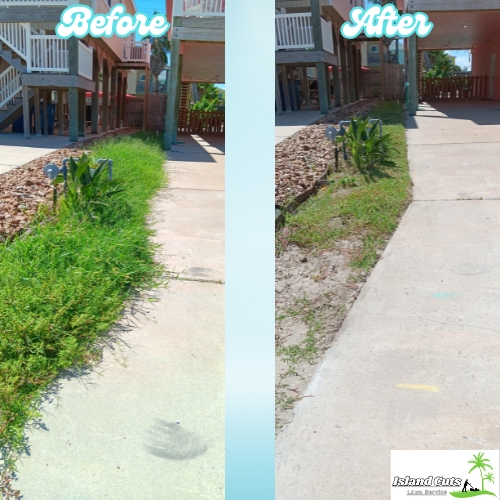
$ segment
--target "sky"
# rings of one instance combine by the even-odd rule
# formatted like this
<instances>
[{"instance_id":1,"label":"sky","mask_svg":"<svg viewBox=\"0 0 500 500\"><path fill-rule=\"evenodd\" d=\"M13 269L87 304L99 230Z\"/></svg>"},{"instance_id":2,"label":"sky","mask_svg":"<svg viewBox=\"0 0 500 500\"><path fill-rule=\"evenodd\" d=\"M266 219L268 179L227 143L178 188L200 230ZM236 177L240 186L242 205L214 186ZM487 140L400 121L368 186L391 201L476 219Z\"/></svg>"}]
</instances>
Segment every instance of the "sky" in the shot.
<instances>
[{"instance_id":1,"label":"sky","mask_svg":"<svg viewBox=\"0 0 500 500\"><path fill-rule=\"evenodd\" d=\"M153 15L155 11L161 13L166 14L166 0L135 0L136 8L137 6L137 11L145 14L149 16Z\"/></svg>"},{"instance_id":2,"label":"sky","mask_svg":"<svg viewBox=\"0 0 500 500\"><path fill-rule=\"evenodd\" d=\"M457 56L456 63L457 65L462 68L466 66L469 71L471 68L471 63L469 60L469 55L470 51L468 50L451 50L449 51L444 51L447 53L453 56Z\"/></svg>"}]
</instances>

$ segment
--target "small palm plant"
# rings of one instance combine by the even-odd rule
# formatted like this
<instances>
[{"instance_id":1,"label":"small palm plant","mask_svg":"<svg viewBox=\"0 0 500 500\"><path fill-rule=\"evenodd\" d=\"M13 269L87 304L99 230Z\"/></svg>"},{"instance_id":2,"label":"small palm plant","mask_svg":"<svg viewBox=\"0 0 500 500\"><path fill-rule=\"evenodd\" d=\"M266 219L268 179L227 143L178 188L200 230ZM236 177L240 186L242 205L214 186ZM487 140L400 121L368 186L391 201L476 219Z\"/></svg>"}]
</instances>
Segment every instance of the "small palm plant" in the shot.
<instances>
[{"instance_id":1,"label":"small palm plant","mask_svg":"<svg viewBox=\"0 0 500 500\"><path fill-rule=\"evenodd\" d=\"M395 163L387 158L387 155L390 150L390 134L379 135L379 122L371 126L368 119L359 119L352 117L348 130L342 135L337 136L335 143L347 147L350 152L352 162L355 168L361 173L366 174L376 166L395 167Z\"/></svg>"},{"instance_id":2,"label":"small palm plant","mask_svg":"<svg viewBox=\"0 0 500 500\"><path fill-rule=\"evenodd\" d=\"M484 490L484 480L487 479L483 475L483 471L486 472L486 468L493 469L487 462L491 461L484 457L484 453L480 451L477 455L473 455L473 460L468 461L468 463L473 464L473 467L470 469L469 474L477 468L481 472L482 488L480 489Z\"/></svg>"},{"instance_id":3,"label":"small palm plant","mask_svg":"<svg viewBox=\"0 0 500 500\"><path fill-rule=\"evenodd\" d=\"M67 183L63 200L64 205L72 212L82 212L87 214L93 216L93 210L95 205L107 206L106 200L110 197L125 190L117 188L123 181L108 179L105 175L108 171L109 165L108 160L99 163L84 153L76 160L72 157L68 161ZM64 176L60 173L52 182L53 186L65 182Z\"/></svg>"},{"instance_id":4,"label":"small palm plant","mask_svg":"<svg viewBox=\"0 0 500 500\"><path fill-rule=\"evenodd\" d=\"M492 472L488 472L484 477L484 481L485 480L493 484L494 484L494 477Z\"/></svg>"}]
</instances>

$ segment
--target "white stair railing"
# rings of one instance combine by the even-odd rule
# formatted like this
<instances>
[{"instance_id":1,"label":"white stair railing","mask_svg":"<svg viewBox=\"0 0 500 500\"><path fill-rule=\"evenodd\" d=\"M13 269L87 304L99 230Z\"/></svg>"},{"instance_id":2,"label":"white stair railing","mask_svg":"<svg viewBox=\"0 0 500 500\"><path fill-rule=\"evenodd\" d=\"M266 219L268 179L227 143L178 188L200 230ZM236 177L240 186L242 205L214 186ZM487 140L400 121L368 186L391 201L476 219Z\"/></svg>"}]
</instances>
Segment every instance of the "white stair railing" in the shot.
<instances>
[{"instance_id":1,"label":"white stair railing","mask_svg":"<svg viewBox=\"0 0 500 500\"><path fill-rule=\"evenodd\" d=\"M88 47L80 41L78 43L78 74L90 80L94 79L93 78L93 49L90 47Z\"/></svg>"},{"instance_id":2,"label":"white stair railing","mask_svg":"<svg viewBox=\"0 0 500 500\"><path fill-rule=\"evenodd\" d=\"M54 35L46 35L44 30L40 29L38 33L30 24L22 23L0 23L0 40L7 45L26 61L28 73L34 72L48 72L65 73L69 72L69 58L68 43L66 39L62 39ZM78 50L79 65L78 74L92 80L92 50L79 41ZM141 46L143 54L149 56L148 48L149 44Z\"/></svg>"},{"instance_id":3,"label":"white stair railing","mask_svg":"<svg viewBox=\"0 0 500 500\"><path fill-rule=\"evenodd\" d=\"M25 59L27 58L27 30L26 25L18 23L0 23L0 41L6 44L11 49Z\"/></svg>"},{"instance_id":4,"label":"white stair railing","mask_svg":"<svg viewBox=\"0 0 500 500\"><path fill-rule=\"evenodd\" d=\"M13 103L13 99L19 94L22 89L21 82L21 75L14 67L10 66L5 71L0 74L0 110L5 110L7 105L8 104Z\"/></svg>"},{"instance_id":5,"label":"white stair railing","mask_svg":"<svg viewBox=\"0 0 500 500\"><path fill-rule=\"evenodd\" d=\"M285 49L314 49L314 42L312 30L312 18L311 13L299 13L295 14L275 14L276 42L276 50Z\"/></svg>"},{"instance_id":6,"label":"white stair railing","mask_svg":"<svg viewBox=\"0 0 500 500\"><path fill-rule=\"evenodd\" d=\"M321 26L323 46L323 50L332 54L335 54L331 22L327 22L325 19L321 18Z\"/></svg>"},{"instance_id":7,"label":"white stair railing","mask_svg":"<svg viewBox=\"0 0 500 500\"><path fill-rule=\"evenodd\" d=\"M56 35L31 35L29 38L29 52L27 62L27 67L28 73L33 71L48 72L69 72L67 40L58 38Z\"/></svg>"}]
</instances>

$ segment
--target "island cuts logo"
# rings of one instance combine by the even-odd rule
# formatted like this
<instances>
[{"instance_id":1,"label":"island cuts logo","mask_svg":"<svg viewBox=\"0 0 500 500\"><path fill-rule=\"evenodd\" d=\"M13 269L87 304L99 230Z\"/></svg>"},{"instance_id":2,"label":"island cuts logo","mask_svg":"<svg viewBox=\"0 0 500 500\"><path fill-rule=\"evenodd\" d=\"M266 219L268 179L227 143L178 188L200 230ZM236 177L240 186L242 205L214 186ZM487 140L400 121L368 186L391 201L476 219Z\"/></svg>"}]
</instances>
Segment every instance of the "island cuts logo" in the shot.
<instances>
[{"instance_id":1,"label":"island cuts logo","mask_svg":"<svg viewBox=\"0 0 500 500\"><path fill-rule=\"evenodd\" d=\"M484 495L499 497L498 487L495 483L499 466L499 451L431 451L427 450L415 451L405 451L393 450L391 454L391 500L401 499L409 495L440 496L451 496L457 498L466 498Z\"/></svg>"},{"instance_id":2,"label":"island cuts logo","mask_svg":"<svg viewBox=\"0 0 500 500\"><path fill-rule=\"evenodd\" d=\"M350 13L351 23L347 22L341 26L341 32L342 36L349 39L353 39L360 35L363 29L367 37L380 37L384 36L390 38L396 37L405 38L414 34L422 38L428 36L434 27L433 23L429 22L428 16L424 13L420 12L413 14L405 14L400 16L398 11L394 5L388 4L382 8L379 4L372 6L366 10L361 7L356 7L352 9Z\"/></svg>"}]
</instances>

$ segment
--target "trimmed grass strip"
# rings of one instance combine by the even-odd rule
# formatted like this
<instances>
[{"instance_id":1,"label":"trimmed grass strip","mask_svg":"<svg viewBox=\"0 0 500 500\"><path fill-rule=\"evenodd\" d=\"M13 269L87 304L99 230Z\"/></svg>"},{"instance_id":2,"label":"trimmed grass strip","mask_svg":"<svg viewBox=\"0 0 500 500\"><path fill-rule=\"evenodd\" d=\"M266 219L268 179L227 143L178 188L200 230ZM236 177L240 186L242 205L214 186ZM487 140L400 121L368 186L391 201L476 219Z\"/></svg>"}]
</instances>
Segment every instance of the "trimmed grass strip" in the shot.
<instances>
[{"instance_id":1,"label":"trimmed grass strip","mask_svg":"<svg viewBox=\"0 0 500 500\"><path fill-rule=\"evenodd\" d=\"M348 170L333 173L330 179L333 183L328 187L323 189L301 206L296 214L288 214L286 220L288 234L285 238L287 242L306 248L328 249L334 247L339 240L360 239L362 244L353 254L351 263L353 267L370 270L377 261L377 253L385 244L397 227L399 219L409 202L411 181L409 176L405 133L402 107L394 103L386 102L378 105L369 112L369 117L383 119L385 133L391 134L391 145L394 149L389 156L396 163L397 168L376 173L371 179L364 178L361 174Z\"/></svg>"}]
</instances>

